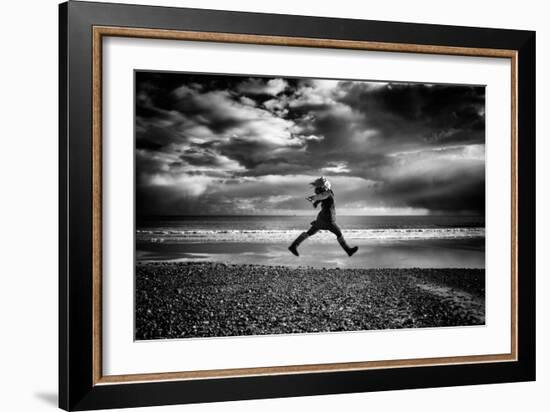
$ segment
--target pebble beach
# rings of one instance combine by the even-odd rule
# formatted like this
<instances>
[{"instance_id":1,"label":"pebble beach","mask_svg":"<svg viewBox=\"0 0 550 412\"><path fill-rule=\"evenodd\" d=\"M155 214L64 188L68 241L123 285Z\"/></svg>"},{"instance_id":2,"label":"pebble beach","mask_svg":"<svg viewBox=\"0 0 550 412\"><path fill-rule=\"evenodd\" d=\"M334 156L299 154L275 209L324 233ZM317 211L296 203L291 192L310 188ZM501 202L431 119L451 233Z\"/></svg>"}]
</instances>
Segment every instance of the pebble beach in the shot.
<instances>
[{"instance_id":1,"label":"pebble beach","mask_svg":"<svg viewBox=\"0 0 550 412\"><path fill-rule=\"evenodd\" d=\"M485 269L352 269L272 266L187 262L179 263L152 262L136 264L136 299L135 338L139 340L304 333L483 325L485 321Z\"/></svg>"}]
</instances>

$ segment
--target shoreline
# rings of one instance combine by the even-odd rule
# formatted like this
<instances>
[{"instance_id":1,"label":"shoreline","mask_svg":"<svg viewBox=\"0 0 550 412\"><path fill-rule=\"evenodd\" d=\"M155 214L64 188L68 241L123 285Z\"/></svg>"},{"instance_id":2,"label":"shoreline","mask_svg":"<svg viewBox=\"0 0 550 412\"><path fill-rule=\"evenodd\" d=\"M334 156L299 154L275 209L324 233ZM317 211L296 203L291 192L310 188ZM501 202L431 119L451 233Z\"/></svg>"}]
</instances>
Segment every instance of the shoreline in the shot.
<instances>
[{"instance_id":1,"label":"shoreline","mask_svg":"<svg viewBox=\"0 0 550 412\"><path fill-rule=\"evenodd\" d=\"M319 268L332 267L363 269L396 268L485 268L485 241L481 239L445 239L439 240L421 239L397 241L393 240L378 240L374 241L360 240L348 240L349 245L360 247L358 251L351 260L334 239L330 238L330 242L305 240L300 246L300 256L297 258L288 251L289 242L252 242L206 243L202 242L192 243L150 243L136 242L136 261L161 262L213 262L231 264L247 264L297 267L308 266Z\"/></svg>"},{"instance_id":2,"label":"shoreline","mask_svg":"<svg viewBox=\"0 0 550 412\"><path fill-rule=\"evenodd\" d=\"M349 270L380 271L409 271L414 270L425 271L470 270L485 271L484 267L447 267L435 268L413 267L401 268L387 267L365 268L359 268L337 267L331 266L321 267L304 264L305 265L280 265L258 264L252 263L248 264L232 263L222 263L214 261L202 261L190 258L174 258L172 259L155 259L147 260L147 259L136 261L136 267L145 266L153 266L176 265L184 266L187 265L208 265L226 267L238 267L263 268L276 268L294 270L327 270L342 271Z\"/></svg>"},{"instance_id":3,"label":"shoreline","mask_svg":"<svg viewBox=\"0 0 550 412\"><path fill-rule=\"evenodd\" d=\"M386 269L320 268L308 266L289 267L254 264L229 264L209 262L150 262L137 262L136 267L135 313L136 325L135 336L137 340L302 333L484 325L485 321L485 269L426 269L416 268Z\"/></svg>"}]
</instances>

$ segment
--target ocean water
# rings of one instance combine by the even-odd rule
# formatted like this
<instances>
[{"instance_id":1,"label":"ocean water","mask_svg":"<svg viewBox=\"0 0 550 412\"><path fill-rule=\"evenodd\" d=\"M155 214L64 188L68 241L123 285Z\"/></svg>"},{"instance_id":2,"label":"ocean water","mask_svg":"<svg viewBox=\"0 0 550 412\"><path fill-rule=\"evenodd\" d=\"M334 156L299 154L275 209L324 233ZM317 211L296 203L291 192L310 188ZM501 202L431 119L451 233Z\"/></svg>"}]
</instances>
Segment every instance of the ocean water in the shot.
<instances>
[{"instance_id":1,"label":"ocean water","mask_svg":"<svg viewBox=\"0 0 550 412\"><path fill-rule=\"evenodd\" d=\"M389 267L444 267L485 268L485 230L483 217L475 216L340 216L336 219L350 245L359 246L359 250L351 259L347 256L330 232L322 231L306 240L299 248L300 257L293 256L286 248L302 232L308 229L314 217L302 216L184 216L180 217L151 217L138 219L136 223L136 261L212 261L233 264L259 264L293 266L376 268Z\"/></svg>"}]
</instances>

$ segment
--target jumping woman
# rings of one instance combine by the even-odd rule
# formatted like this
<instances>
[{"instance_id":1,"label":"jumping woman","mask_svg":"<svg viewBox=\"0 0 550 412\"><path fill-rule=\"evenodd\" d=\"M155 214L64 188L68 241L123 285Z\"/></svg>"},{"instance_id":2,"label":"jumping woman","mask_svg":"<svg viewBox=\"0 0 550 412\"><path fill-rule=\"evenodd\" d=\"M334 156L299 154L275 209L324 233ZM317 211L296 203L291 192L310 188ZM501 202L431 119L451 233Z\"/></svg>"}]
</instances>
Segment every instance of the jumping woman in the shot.
<instances>
[{"instance_id":1,"label":"jumping woman","mask_svg":"<svg viewBox=\"0 0 550 412\"><path fill-rule=\"evenodd\" d=\"M336 235L338 242L350 257L358 250L358 246L351 247L346 243L341 230L336 223L336 216L334 196L330 183L325 177L321 177L310 183L315 188L315 195L306 198L316 208L319 203L321 204L321 209L315 221L311 222L311 228L307 231L299 235L288 249L296 256L299 256L297 248L304 240L321 230L327 230Z\"/></svg>"}]
</instances>

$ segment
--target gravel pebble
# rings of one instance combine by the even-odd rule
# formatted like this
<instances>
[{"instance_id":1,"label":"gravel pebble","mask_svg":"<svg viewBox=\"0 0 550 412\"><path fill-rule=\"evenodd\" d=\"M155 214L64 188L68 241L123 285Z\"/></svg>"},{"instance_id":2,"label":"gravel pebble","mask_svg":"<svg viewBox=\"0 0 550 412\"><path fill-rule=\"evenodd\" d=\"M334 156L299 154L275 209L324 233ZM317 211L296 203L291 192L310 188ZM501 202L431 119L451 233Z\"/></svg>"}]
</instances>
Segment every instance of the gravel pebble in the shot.
<instances>
[{"instance_id":1,"label":"gravel pebble","mask_svg":"<svg viewBox=\"0 0 550 412\"><path fill-rule=\"evenodd\" d=\"M485 271L480 269L342 269L301 267L297 268L207 263L139 263L136 267L136 340L158 339L321 332L479 325L485 324Z\"/></svg>"}]
</instances>

